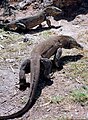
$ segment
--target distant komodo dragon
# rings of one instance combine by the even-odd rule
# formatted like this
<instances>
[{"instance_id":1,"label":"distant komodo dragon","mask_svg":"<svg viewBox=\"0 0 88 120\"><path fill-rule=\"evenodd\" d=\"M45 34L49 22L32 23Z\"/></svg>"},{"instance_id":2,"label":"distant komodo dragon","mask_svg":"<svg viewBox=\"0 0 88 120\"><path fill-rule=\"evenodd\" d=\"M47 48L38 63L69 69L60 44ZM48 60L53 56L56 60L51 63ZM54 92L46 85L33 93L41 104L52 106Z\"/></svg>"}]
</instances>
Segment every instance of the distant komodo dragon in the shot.
<instances>
[{"instance_id":1,"label":"distant komodo dragon","mask_svg":"<svg viewBox=\"0 0 88 120\"><path fill-rule=\"evenodd\" d=\"M32 51L29 59L25 60L21 66L19 74L20 88L21 90L25 90L27 86L26 79L25 73L26 74L30 72L31 72L31 82L29 83L30 85L29 99L27 103L24 108L16 113L11 114L13 115L5 116L0 116L0 120L4 120L18 118L23 116L21 115L23 115L30 109L32 104L35 99L35 96L39 80L40 72L41 68L40 70L40 63L42 62L44 64L45 68L44 74L46 78L49 78L49 74L51 70L51 60L48 59L53 55L54 55L54 61L56 66L58 67L58 63L62 52L62 48L69 49L76 48L80 50L83 50L83 47L75 41L75 39L69 36L66 36L62 35L60 36L53 36L47 39L47 40L40 43L35 46Z\"/></svg>"},{"instance_id":2,"label":"distant komodo dragon","mask_svg":"<svg viewBox=\"0 0 88 120\"><path fill-rule=\"evenodd\" d=\"M56 16L60 15L62 12L62 10L56 7L52 6L51 7L47 7L44 9L38 12L39 13L33 16L31 16L24 18L20 19L11 21L11 22L6 24L5 27L7 30L14 30L21 29L22 30L29 29L29 30L38 25L41 26L41 23L45 21L46 21L48 26L51 27L51 23L48 17L51 16L55 17Z\"/></svg>"}]
</instances>

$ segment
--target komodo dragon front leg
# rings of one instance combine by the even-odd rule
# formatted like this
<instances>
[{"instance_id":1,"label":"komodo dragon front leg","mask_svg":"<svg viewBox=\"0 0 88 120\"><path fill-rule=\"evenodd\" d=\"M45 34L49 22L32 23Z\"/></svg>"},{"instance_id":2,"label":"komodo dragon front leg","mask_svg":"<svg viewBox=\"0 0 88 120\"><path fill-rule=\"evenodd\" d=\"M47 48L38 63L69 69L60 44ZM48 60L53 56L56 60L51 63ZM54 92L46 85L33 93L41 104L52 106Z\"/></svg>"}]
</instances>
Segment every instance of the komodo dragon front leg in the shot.
<instances>
[{"instance_id":1,"label":"komodo dragon front leg","mask_svg":"<svg viewBox=\"0 0 88 120\"><path fill-rule=\"evenodd\" d=\"M50 19L48 15L45 20L47 25L48 25L49 28L51 28L51 21L48 19ZM42 24L40 24L38 28L42 28Z\"/></svg>"},{"instance_id":2,"label":"komodo dragon front leg","mask_svg":"<svg viewBox=\"0 0 88 120\"><path fill-rule=\"evenodd\" d=\"M26 90L27 87L30 87L30 83L26 82L26 78L25 74L31 73L30 72L30 66L31 62L30 64L30 59L26 59L22 64L20 68L19 77L19 89L23 91ZM49 79L50 76L49 75L51 71L52 66L52 62L47 58L41 58L40 63L41 64L40 67L40 76L41 74L40 78L42 75L45 79Z\"/></svg>"},{"instance_id":3,"label":"komodo dragon front leg","mask_svg":"<svg viewBox=\"0 0 88 120\"><path fill-rule=\"evenodd\" d=\"M47 24L50 29L51 27L51 20L50 22L49 17L46 17L45 22L46 20L46 24ZM38 27L38 28L42 28L42 24L41 23Z\"/></svg>"},{"instance_id":4,"label":"komodo dragon front leg","mask_svg":"<svg viewBox=\"0 0 88 120\"><path fill-rule=\"evenodd\" d=\"M30 73L30 59L26 59L22 64L20 68L19 77L20 78L19 81L19 85L20 85L19 89L24 91L24 89L25 91L27 87L30 87L30 83L27 83L26 80L26 75L24 74Z\"/></svg>"},{"instance_id":5,"label":"komodo dragon front leg","mask_svg":"<svg viewBox=\"0 0 88 120\"><path fill-rule=\"evenodd\" d=\"M55 55L54 56L54 63L57 68L61 67L60 66L60 58L62 54L62 48L58 48Z\"/></svg>"}]
</instances>

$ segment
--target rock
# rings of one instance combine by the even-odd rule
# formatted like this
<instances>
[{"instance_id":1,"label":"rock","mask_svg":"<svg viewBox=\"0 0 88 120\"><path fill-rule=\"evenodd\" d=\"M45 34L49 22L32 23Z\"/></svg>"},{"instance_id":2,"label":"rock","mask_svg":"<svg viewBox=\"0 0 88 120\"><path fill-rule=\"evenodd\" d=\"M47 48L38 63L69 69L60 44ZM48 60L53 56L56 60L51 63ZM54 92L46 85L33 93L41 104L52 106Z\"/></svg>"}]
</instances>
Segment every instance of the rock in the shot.
<instances>
[{"instance_id":1,"label":"rock","mask_svg":"<svg viewBox=\"0 0 88 120\"><path fill-rule=\"evenodd\" d=\"M53 0L53 4L58 7L61 8L65 8L70 6L74 7L77 6L82 3L83 0Z\"/></svg>"},{"instance_id":2,"label":"rock","mask_svg":"<svg viewBox=\"0 0 88 120\"><path fill-rule=\"evenodd\" d=\"M6 59L6 62L12 63L15 62L15 59Z\"/></svg>"},{"instance_id":3,"label":"rock","mask_svg":"<svg viewBox=\"0 0 88 120\"><path fill-rule=\"evenodd\" d=\"M0 35L0 39L3 40L3 35Z\"/></svg>"},{"instance_id":4,"label":"rock","mask_svg":"<svg viewBox=\"0 0 88 120\"><path fill-rule=\"evenodd\" d=\"M4 47L4 45L3 47L0 43L0 50L5 48Z\"/></svg>"}]
</instances>

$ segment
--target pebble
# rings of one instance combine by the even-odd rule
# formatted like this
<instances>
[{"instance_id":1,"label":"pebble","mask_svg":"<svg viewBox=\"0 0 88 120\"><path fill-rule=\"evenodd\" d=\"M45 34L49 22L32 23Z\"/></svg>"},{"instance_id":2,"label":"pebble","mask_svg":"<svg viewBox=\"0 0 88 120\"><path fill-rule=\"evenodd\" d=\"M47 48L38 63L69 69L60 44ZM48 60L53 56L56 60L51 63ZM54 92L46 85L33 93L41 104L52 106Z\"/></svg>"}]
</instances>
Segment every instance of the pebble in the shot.
<instances>
[{"instance_id":1,"label":"pebble","mask_svg":"<svg viewBox=\"0 0 88 120\"><path fill-rule=\"evenodd\" d=\"M15 59L6 59L6 62L12 63L15 62Z\"/></svg>"}]
</instances>

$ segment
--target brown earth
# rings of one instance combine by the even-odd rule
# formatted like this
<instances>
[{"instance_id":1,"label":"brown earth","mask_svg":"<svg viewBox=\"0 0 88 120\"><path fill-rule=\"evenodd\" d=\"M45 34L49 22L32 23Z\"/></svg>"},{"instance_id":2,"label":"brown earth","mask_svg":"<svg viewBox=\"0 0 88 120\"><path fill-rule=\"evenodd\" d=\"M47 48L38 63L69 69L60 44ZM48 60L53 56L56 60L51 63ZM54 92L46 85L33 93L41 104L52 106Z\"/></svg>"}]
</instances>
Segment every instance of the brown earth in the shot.
<instances>
[{"instance_id":1,"label":"brown earth","mask_svg":"<svg viewBox=\"0 0 88 120\"><path fill-rule=\"evenodd\" d=\"M67 50L63 49L63 54L61 60L62 68L58 70L54 69L53 79L52 77L51 81L53 81L51 85L45 85L44 81L38 86L43 88L36 102L29 112L28 112L21 118L15 120L68 120L72 119L77 120L88 119L88 11L87 7L81 6L78 11L74 12L74 18L73 15L68 17L67 18L56 21L51 17L50 20L51 18L52 25L56 26L56 28L53 27L49 30L44 21L43 25L44 29L40 30L35 29L28 32L19 34L19 33L9 31L5 31L2 29L0 29L0 115L7 115L15 112L23 108L23 107L26 103L28 99L28 88L27 90L23 92L19 91L18 86L19 78L18 80L19 69L21 64L24 60L30 56L30 53L35 44L36 44L54 34L58 34L69 35L75 38L84 48L84 52L75 49L69 50ZM38 11L34 11L30 5L27 10L21 11L20 10L16 17L20 17L34 14ZM25 36L28 40L29 41L25 42L24 41ZM30 78L28 74L27 78L28 82Z\"/></svg>"}]
</instances>

